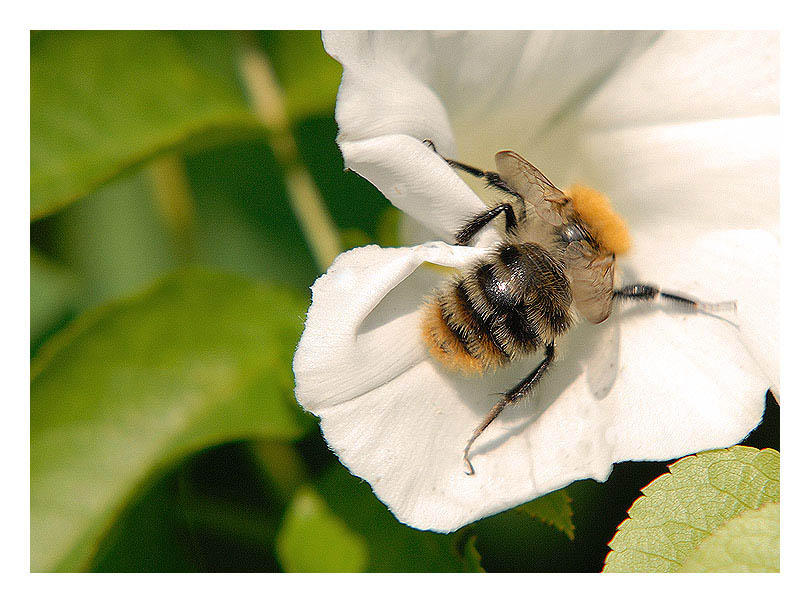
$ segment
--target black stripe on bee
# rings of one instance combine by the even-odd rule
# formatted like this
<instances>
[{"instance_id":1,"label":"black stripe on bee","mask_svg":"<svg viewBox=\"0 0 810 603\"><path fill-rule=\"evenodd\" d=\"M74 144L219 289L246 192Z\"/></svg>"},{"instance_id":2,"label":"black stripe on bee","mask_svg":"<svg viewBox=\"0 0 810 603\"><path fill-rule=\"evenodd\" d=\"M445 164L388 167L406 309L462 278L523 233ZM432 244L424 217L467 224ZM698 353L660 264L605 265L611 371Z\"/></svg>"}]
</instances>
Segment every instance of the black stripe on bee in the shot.
<instances>
[{"instance_id":1,"label":"black stripe on bee","mask_svg":"<svg viewBox=\"0 0 810 603\"><path fill-rule=\"evenodd\" d=\"M444 299L439 299L439 306L442 320L448 328L451 334L455 337L466 353L472 356L467 336L462 326L458 324L453 320L454 316L454 312L448 300Z\"/></svg>"},{"instance_id":2,"label":"black stripe on bee","mask_svg":"<svg viewBox=\"0 0 810 603\"><path fill-rule=\"evenodd\" d=\"M536 330L532 326L528 318L528 308L523 304L519 304L515 309L504 312L504 318L503 323L514 343L518 344L521 348L530 348L538 343L539 336Z\"/></svg>"},{"instance_id":3,"label":"black stripe on bee","mask_svg":"<svg viewBox=\"0 0 810 603\"><path fill-rule=\"evenodd\" d=\"M507 352L494 336L492 332L495 326L492 315L488 317L484 317L476 309L466 288L465 281L461 280L456 284L455 293L459 305L470 318L473 326L479 339L486 344L488 343L498 353L505 358L509 356Z\"/></svg>"}]
</instances>

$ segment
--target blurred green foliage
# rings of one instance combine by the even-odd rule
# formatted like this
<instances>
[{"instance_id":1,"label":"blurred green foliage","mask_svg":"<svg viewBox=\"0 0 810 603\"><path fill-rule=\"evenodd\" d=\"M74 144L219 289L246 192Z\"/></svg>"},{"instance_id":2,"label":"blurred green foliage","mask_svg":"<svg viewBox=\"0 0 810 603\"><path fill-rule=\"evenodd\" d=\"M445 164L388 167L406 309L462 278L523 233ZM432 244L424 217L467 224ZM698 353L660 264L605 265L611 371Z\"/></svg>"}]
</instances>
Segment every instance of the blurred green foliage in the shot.
<instances>
[{"instance_id":1,"label":"blurred green foliage","mask_svg":"<svg viewBox=\"0 0 810 603\"><path fill-rule=\"evenodd\" d=\"M31 459L32 557L33 570L85 568L115 513L135 488L188 452L215 443L240 438L294 439L302 434L307 424L292 398L291 353L300 334L300 316L306 305L302 297L242 279L193 270L179 273L133 299L104 306L77 321L44 347L32 368Z\"/></svg>"},{"instance_id":2,"label":"blurred green foliage","mask_svg":"<svg viewBox=\"0 0 810 603\"><path fill-rule=\"evenodd\" d=\"M37 341L47 334L48 329L60 324L61 319L71 314L71 310L76 302L76 282L72 273L63 267L50 261L43 255L32 250L30 257L30 285L32 293L30 308L30 328L32 341Z\"/></svg>"},{"instance_id":3,"label":"blurred green foliage","mask_svg":"<svg viewBox=\"0 0 810 603\"><path fill-rule=\"evenodd\" d=\"M326 58L318 32L284 31L251 32L259 46L266 52L284 92L288 115L295 121L300 121L312 115L329 115L333 113L342 70L337 62Z\"/></svg>"},{"instance_id":4,"label":"blurred green foliage","mask_svg":"<svg viewBox=\"0 0 810 603\"><path fill-rule=\"evenodd\" d=\"M624 463L604 485L585 480L522 507L480 521L451 535L421 532L400 524L362 481L350 475L324 444L315 421L294 403L290 362L305 317L309 286L320 272L291 208L282 165L267 142L268 131L249 101L239 64L245 47L258 48L268 59L281 86L299 158L311 176L346 246L373 242L395 246L398 214L369 182L343 170L333 115L341 67L323 52L319 32L76 32L33 33L31 40L31 565L35 571L601 571L608 543L641 488L666 470L662 463ZM778 407L771 401L763 427L752 436L751 445L778 447Z\"/></svg>"},{"instance_id":5,"label":"blurred green foliage","mask_svg":"<svg viewBox=\"0 0 810 603\"><path fill-rule=\"evenodd\" d=\"M309 487L305 486L298 491L286 510L277 542L278 559L285 571L296 572L361 572L367 568L369 557L367 543L363 538L348 528L344 522L334 514L320 496Z\"/></svg>"},{"instance_id":6,"label":"blurred green foliage","mask_svg":"<svg viewBox=\"0 0 810 603\"><path fill-rule=\"evenodd\" d=\"M238 76L234 37L224 32L41 32L31 38L31 214L40 217L88 194L101 184L166 150L196 144L208 144L217 138L260 134L262 127L242 95Z\"/></svg>"}]
</instances>

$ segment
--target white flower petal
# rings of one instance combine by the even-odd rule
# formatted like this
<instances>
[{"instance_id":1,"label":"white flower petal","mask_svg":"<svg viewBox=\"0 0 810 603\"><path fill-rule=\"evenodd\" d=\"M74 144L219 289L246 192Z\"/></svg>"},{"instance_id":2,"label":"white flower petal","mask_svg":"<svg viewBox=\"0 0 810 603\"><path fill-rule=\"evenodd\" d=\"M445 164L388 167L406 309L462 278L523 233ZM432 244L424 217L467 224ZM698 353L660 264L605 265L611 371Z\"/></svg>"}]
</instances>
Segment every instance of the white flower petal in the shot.
<instances>
[{"instance_id":1,"label":"white flower petal","mask_svg":"<svg viewBox=\"0 0 810 603\"><path fill-rule=\"evenodd\" d=\"M713 229L766 228L775 232L778 228L779 206L778 156L779 134L778 117L765 116L590 132L579 144L580 179L608 193L617 208L631 224L632 232L667 224L675 234L688 229L707 231Z\"/></svg>"},{"instance_id":2,"label":"white flower petal","mask_svg":"<svg viewBox=\"0 0 810 603\"><path fill-rule=\"evenodd\" d=\"M626 128L779 114L779 33L772 31L667 31L637 59L625 63L596 94L578 118L585 131Z\"/></svg>"},{"instance_id":3,"label":"white flower petal","mask_svg":"<svg viewBox=\"0 0 810 603\"><path fill-rule=\"evenodd\" d=\"M473 446L474 477L463 473L462 450L468 438L498 396L528 373L539 358L518 363L480 379L449 373L427 356L420 339L418 310L423 296L437 280L436 274L413 272L422 260L460 266L481 255L482 251L441 245L402 249L361 248L343 255L313 287L313 303L295 361L296 395L304 407L320 416L323 434L344 465L370 483L378 496L401 521L422 529L450 531L479 518L516 505L582 478L606 479L614 462L631 459L668 459L697 450L732 445L760 421L767 386L737 337L735 326L711 316L687 315L671 309L635 308L621 312L602 325L581 325L561 341L562 356L538 387L531 400L506 410Z\"/></svg>"},{"instance_id":4,"label":"white flower petal","mask_svg":"<svg viewBox=\"0 0 810 603\"><path fill-rule=\"evenodd\" d=\"M445 241L451 241L459 225L485 209L484 203L453 171L439 156L420 141L402 134L381 136L365 140L341 142L340 146L347 166L369 180L396 206L421 223Z\"/></svg>"},{"instance_id":5,"label":"white flower petal","mask_svg":"<svg viewBox=\"0 0 810 603\"><path fill-rule=\"evenodd\" d=\"M683 233L676 240L666 227L644 229L629 254L620 261L623 283L647 282L709 302L736 300L737 306L736 315L723 315L739 327L738 335L749 354L755 361L770 387L778 392L779 382L779 336L778 319L779 297L779 243L771 233L761 230L734 230L705 233L694 239ZM719 348L725 353L729 347L724 344ZM699 340L695 345L708 346ZM661 240L668 240L668 245L662 245Z\"/></svg>"},{"instance_id":6,"label":"white flower petal","mask_svg":"<svg viewBox=\"0 0 810 603\"><path fill-rule=\"evenodd\" d=\"M739 326L739 336L748 353L755 361L770 387L778 393L779 381L779 336L778 319L779 297L779 243L771 233L760 230L739 230L721 231L705 234L692 241L663 246L659 242L667 234L660 230L644 230L644 236L622 264L625 268L624 282L629 279L650 282L708 301L737 300L737 315L728 315L728 319ZM729 348L722 346L723 354Z\"/></svg>"},{"instance_id":7,"label":"white flower petal","mask_svg":"<svg viewBox=\"0 0 810 603\"><path fill-rule=\"evenodd\" d=\"M515 148L523 153L536 150L541 152L534 159L553 172L565 163L559 159L568 155L567 145L552 147L547 140L549 130L559 121L574 113L625 63L637 56L658 37L658 31L577 31L485 32L461 32L435 43L441 49L442 67L436 70L440 76L429 82L446 105L463 161L490 166L495 151Z\"/></svg>"},{"instance_id":8,"label":"white flower petal","mask_svg":"<svg viewBox=\"0 0 810 603\"><path fill-rule=\"evenodd\" d=\"M574 158L576 177L608 193L639 231L651 223L667 223L676 231L691 228L701 229L766 228L776 233L778 226L779 183L778 178L779 129L778 58L778 32L692 32L666 32L637 59L625 63L610 79L563 131L577 130Z\"/></svg>"},{"instance_id":9,"label":"white flower petal","mask_svg":"<svg viewBox=\"0 0 810 603\"><path fill-rule=\"evenodd\" d=\"M601 86L608 76L655 41L660 33L644 31L328 31L322 34L326 51L344 66L344 78L338 98L336 114L342 137L353 140L391 133L407 133L418 138L433 137L439 147L453 142L445 107L464 128L456 128L457 135L476 137L478 132L465 130L470 123L497 133L503 125L491 122L499 116L509 115L506 134L508 140L537 130L581 102ZM515 120L525 110L525 119Z\"/></svg>"},{"instance_id":10,"label":"white flower petal","mask_svg":"<svg viewBox=\"0 0 810 603\"><path fill-rule=\"evenodd\" d=\"M340 128L339 141L368 139L389 134L407 134L419 140L431 138L444 153L454 152L452 133L443 104L429 85L425 68L412 58L415 53L422 54L428 36L428 32L413 32L408 41L396 32L370 32L331 31L322 33L325 50L343 65L344 71L336 105L336 119Z\"/></svg>"},{"instance_id":11,"label":"white flower petal","mask_svg":"<svg viewBox=\"0 0 810 603\"><path fill-rule=\"evenodd\" d=\"M293 365L296 381L296 397L308 410L317 411L374 388L426 356L419 344L419 334L410 328L421 305L421 300L440 276L437 271L421 271L405 286L399 285L424 262L456 268L470 264L486 252L477 248L451 246L437 242L409 248L381 248L375 245L353 249L338 256L326 274L317 279L312 288L313 300L307 316L306 327L298 346Z\"/></svg>"},{"instance_id":12,"label":"white flower petal","mask_svg":"<svg viewBox=\"0 0 810 603\"><path fill-rule=\"evenodd\" d=\"M637 307L623 309L614 316L614 336L619 338L616 378L602 403L610 407L610 416L604 438L611 444L615 460L664 460L707 449L727 447L740 441L759 423L764 409L765 395L768 385L739 338L734 325L714 317L683 314L676 309L665 309Z\"/></svg>"},{"instance_id":13,"label":"white flower petal","mask_svg":"<svg viewBox=\"0 0 810 603\"><path fill-rule=\"evenodd\" d=\"M425 225L443 239L450 241L456 225L483 209L483 203L444 162L421 141L431 139L440 152L447 156L455 155L455 144L443 104L426 81L424 65L408 49L421 49L427 41L428 32L414 32L406 44L398 32L351 32L334 31L322 33L326 50L345 66L336 106L336 117L339 127L338 141L347 167L367 178L398 207ZM424 40L421 45L414 36Z\"/></svg>"},{"instance_id":14,"label":"white flower petal","mask_svg":"<svg viewBox=\"0 0 810 603\"><path fill-rule=\"evenodd\" d=\"M347 468L367 480L400 520L418 528L447 531L587 477L606 479L614 462L632 459L664 459L736 443L760 421L767 387L778 383L776 312L778 244L771 233L777 225L776 59L773 34L665 34L620 32L324 33L325 46L345 67L337 111L346 165L367 177L402 209L446 240L482 203L420 140L431 137L442 153L487 169L496 149L514 147L563 186L568 175L604 189L627 218L636 245L620 263L626 284L639 279L707 301L738 300L735 316L690 314L663 304L621 308L603 325L580 324L559 341L560 356L528 402L505 410L472 447L475 476L464 475L461 450L498 395L527 375L540 359L527 359L479 379L449 373L428 356L421 342L418 311L424 295L441 280L436 272L417 268L423 261L462 267L485 252L437 244L388 250L370 247L343 254L313 288L313 303L295 360L296 394L304 407L319 415L325 437ZM462 153L455 156L452 123Z\"/></svg>"},{"instance_id":15,"label":"white flower petal","mask_svg":"<svg viewBox=\"0 0 810 603\"><path fill-rule=\"evenodd\" d=\"M493 154L501 148L537 147L536 140L542 140L551 120L559 119L596 89L627 58L637 54L659 35L654 32L357 32L332 31L323 33L324 48L345 67L337 102L336 117L340 130L338 140L347 167L366 177L398 207L450 242L457 225L483 208L480 201L453 172L422 148L421 141L431 138L444 156L459 158L445 106L453 112L454 129L462 141L464 161L490 166ZM558 147L551 157L537 156L546 165L565 165L571 144Z\"/></svg>"}]
</instances>

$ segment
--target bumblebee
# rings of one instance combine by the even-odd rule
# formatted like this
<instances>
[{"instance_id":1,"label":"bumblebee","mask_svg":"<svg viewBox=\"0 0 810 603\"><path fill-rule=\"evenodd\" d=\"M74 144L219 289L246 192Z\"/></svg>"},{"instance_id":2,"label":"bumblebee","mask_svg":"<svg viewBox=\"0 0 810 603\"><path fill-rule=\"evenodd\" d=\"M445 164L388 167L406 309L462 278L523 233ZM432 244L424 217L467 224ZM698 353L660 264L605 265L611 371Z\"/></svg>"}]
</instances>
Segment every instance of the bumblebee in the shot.
<instances>
[{"instance_id":1,"label":"bumblebee","mask_svg":"<svg viewBox=\"0 0 810 603\"><path fill-rule=\"evenodd\" d=\"M503 240L483 259L448 282L426 302L421 318L422 336L431 355L451 370L480 374L541 351L545 354L536 368L498 400L472 434L462 453L467 475L475 472L469 458L473 443L506 407L526 398L548 370L555 358L555 340L571 328L577 314L595 325L608 319L615 303L622 301L649 301L657 298L704 312L735 308L735 302L712 304L667 292L648 284L631 284L614 290L614 271L616 256L629 250L630 239L626 226L604 195L587 187L575 186L566 194L552 184L538 169L515 152L506 150L495 154L496 172L483 171L451 159L443 158L450 166L485 181L486 185L505 194L507 200L468 220L455 234L455 244L467 245L482 228L501 215L506 219Z\"/></svg>"}]
</instances>

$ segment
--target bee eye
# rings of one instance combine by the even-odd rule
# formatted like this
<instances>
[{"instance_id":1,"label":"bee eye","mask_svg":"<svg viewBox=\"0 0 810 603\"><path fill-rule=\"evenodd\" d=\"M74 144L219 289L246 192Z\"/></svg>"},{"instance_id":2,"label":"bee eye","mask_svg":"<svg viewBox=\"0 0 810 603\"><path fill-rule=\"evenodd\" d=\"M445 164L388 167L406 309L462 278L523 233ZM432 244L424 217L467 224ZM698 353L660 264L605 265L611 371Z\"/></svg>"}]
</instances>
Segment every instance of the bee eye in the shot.
<instances>
[{"instance_id":1,"label":"bee eye","mask_svg":"<svg viewBox=\"0 0 810 603\"><path fill-rule=\"evenodd\" d=\"M576 224L567 224L561 228L560 233L562 240L568 243L583 240L586 236L584 230Z\"/></svg>"}]
</instances>

